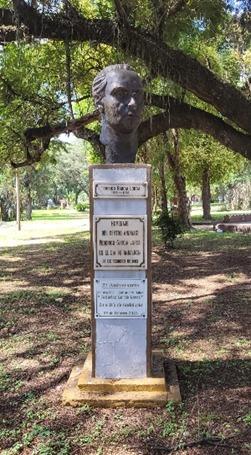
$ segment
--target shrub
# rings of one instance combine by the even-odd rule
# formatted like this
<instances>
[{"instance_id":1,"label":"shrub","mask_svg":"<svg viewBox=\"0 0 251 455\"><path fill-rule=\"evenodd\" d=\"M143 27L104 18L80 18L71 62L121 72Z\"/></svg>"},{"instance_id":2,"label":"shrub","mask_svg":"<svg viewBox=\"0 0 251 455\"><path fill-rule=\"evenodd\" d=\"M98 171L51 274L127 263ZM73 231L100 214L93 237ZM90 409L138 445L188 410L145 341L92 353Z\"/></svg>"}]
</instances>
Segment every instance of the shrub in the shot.
<instances>
[{"instance_id":1,"label":"shrub","mask_svg":"<svg viewBox=\"0 0 251 455\"><path fill-rule=\"evenodd\" d=\"M80 202L82 203L78 203L76 206L76 209L81 212L84 212L88 210L89 208L89 203L87 202Z\"/></svg>"},{"instance_id":2,"label":"shrub","mask_svg":"<svg viewBox=\"0 0 251 455\"><path fill-rule=\"evenodd\" d=\"M178 218L176 218L170 215L168 210L163 210L158 216L155 222L155 223L159 228L161 232L161 236L163 241L165 245L165 247L174 247L174 242L178 235L182 234L184 231L181 223Z\"/></svg>"}]
</instances>

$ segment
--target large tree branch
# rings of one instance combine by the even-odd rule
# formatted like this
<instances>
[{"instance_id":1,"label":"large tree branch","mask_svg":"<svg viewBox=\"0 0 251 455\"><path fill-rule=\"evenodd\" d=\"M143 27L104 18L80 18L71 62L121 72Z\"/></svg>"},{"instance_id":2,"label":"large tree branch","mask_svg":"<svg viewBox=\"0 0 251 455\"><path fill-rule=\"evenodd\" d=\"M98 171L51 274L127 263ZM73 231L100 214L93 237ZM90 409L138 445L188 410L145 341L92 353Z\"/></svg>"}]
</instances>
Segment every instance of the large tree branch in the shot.
<instances>
[{"instance_id":1,"label":"large tree branch","mask_svg":"<svg viewBox=\"0 0 251 455\"><path fill-rule=\"evenodd\" d=\"M95 111L75 120L65 121L59 123L53 126L48 125L41 127L32 128L28 128L24 133L27 142L31 142L36 139L49 138L55 137L61 134L67 132L65 133L75 132L80 129L85 125L91 123L99 118L99 111L95 109Z\"/></svg>"},{"instance_id":2,"label":"large tree branch","mask_svg":"<svg viewBox=\"0 0 251 455\"><path fill-rule=\"evenodd\" d=\"M174 50L144 30L127 25L119 28L112 21L100 19L94 20L88 20L82 16L78 15L66 17L62 14L43 15L26 4L24 0L13 0L16 12L20 20L34 37L61 40L70 39L80 41L94 41L115 46L132 55L143 59L153 75L167 77L171 79L217 109L223 115L251 134L251 103L234 87L220 79L196 60L179 50Z\"/></svg>"},{"instance_id":3,"label":"large tree branch","mask_svg":"<svg viewBox=\"0 0 251 455\"><path fill-rule=\"evenodd\" d=\"M24 138L26 159L20 162L11 162L12 167L15 168L31 165L41 160L43 154L48 148L52 137L56 137L63 133L68 133L72 132L79 138L84 139L90 142L96 151L101 156L102 160L105 156L104 146L100 143L99 136L96 132L85 127L88 124L98 119L100 111L96 110L95 111L80 118L69 121L64 121L52 126L48 125L42 127L32 128L28 128L24 133Z\"/></svg>"},{"instance_id":4,"label":"large tree branch","mask_svg":"<svg viewBox=\"0 0 251 455\"><path fill-rule=\"evenodd\" d=\"M40 142L40 144L28 144L27 143L25 152L26 154L26 158L22 161L17 162L11 161L11 166L15 169L34 164L40 161L44 152L49 148L50 142L50 138L43 138Z\"/></svg>"},{"instance_id":5,"label":"large tree branch","mask_svg":"<svg viewBox=\"0 0 251 455\"><path fill-rule=\"evenodd\" d=\"M246 158L251 160L251 135L247 135L235 129L218 117L199 109L174 99L170 97L168 110L163 113L156 115L141 123L139 130L139 145L171 128L194 129L210 135L223 145L233 151L239 153ZM156 104L161 104L159 97L152 96L152 102Z\"/></svg>"},{"instance_id":6,"label":"large tree branch","mask_svg":"<svg viewBox=\"0 0 251 455\"><path fill-rule=\"evenodd\" d=\"M76 120L73 120L68 122L62 122L56 125L52 126L47 125L43 127L33 128L27 129L24 134L25 140L25 149L26 157L23 161L17 162L10 161L13 168L18 168L30 165L40 161L44 152L48 149L52 137L55 137L63 133L68 133L72 132L79 138L86 140L91 143L95 150L103 160L105 157L105 149L99 140L99 136L96 132L85 127L84 125L92 122L98 118L99 112L95 110L94 112Z\"/></svg>"},{"instance_id":7,"label":"large tree branch","mask_svg":"<svg viewBox=\"0 0 251 455\"><path fill-rule=\"evenodd\" d=\"M85 140L89 142L93 147L96 152L102 159L103 160L105 160L105 147L100 141L99 134L94 131L87 128L83 126L73 133L77 136L77 137Z\"/></svg>"},{"instance_id":8,"label":"large tree branch","mask_svg":"<svg viewBox=\"0 0 251 455\"><path fill-rule=\"evenodd\" d=\"M214 115L170 97L168 99L154 95L149 95L147 100L151 99L151 103L159 107L166 107L165 112L154 116L140 124L139 131L139 146L149 139L162 133L171 128L195 129L212 136L222 144L232 150L241 154L246 158L251 159L251 136L238 131L218 117ZM24 134L27 144L30 144L37 139L44 140L57 136L64 132L73 132L76 136L91 142L97 152L104 158L104 147L100 142L98 134L91 130L86 129L84 126L99 118L99 112L97 110L92 113L86 115L78 119L67 122L62 122L53 126L47 125L43 127L33 128L27 129Z\"/></svg>"}]
</instances>

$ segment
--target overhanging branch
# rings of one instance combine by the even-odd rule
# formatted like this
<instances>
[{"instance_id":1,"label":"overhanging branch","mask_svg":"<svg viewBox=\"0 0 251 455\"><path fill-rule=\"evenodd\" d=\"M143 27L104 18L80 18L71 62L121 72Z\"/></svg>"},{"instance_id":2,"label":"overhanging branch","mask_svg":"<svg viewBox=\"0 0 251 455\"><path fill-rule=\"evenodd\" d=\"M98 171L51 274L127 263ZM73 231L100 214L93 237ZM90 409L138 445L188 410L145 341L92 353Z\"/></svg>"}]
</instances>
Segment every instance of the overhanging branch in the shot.
<instances>
[{"instance_id":1,"label":"overhanging branch","mask_svg":"<svg viewBox=\"0 0 251 455\"><path fill-rule=\"evenodd\" d=\"M251 161L251 136L238 131L218 117L215 116L202 110L170 98L169 109L163 113L154 116L142 123L139 128L139 145L141 145L149 139L171 128L192 129L198 130L215 138L220 143L229 149L240 154Z\"/></svg>"},{"instance_id":2,"label":"overhanging branch","mask_svg":"<svg viewBox=\"0 0 251 455\"><path fill-rule=\"evenodd\" d=\"M75 132L80 129L85 125L91 123L99 118L99 111L95 109L95 111L77 119L68 121L64 121L57 124L53 126L49 125L46 125L42 127L28 128L24 133L27 142L31 142L36 139L49 138L55 137L63 133Z\"/></svg>"},{"instance_id":3,"label":"overhanging branch","mask_svg":"<svg viewBox=\"0 0 251 455\"><path fill-rule=\"evenodd\" d=\"M171 128L191 129L195 129L212 136L223 145L235 152L239 153L246 158L251 159L251 136L238 131L218 117L202 110L189 105L169 96L168 101L168 109L163 113L156 115L141 123L139 130L139 146L149 139L162 133ZM27 129L24 134L27 142L29 144L38 139L49 139L58 135L64 132L73 132L75 135L91 142L100 155L104 156L104 148L100 142L98 134L91 130L84 128L87 124L91 123L99 118L99 111L97 110L78 119L66 122L65 121L55 125ZM161 104L165 105L166 100L156 95L151 95L151 103L160 106Z\"/></svg>"},{"instance_id":4,"label":"overhanging branch","mask_svg":"<svg viewBox=\"0 0 251 455\"><path fill-rule=\"evenodd\" d=\"M115 46L136 57L143 59L153 75L171 78L175 82L201 99L215 107L218 111L245 131L251 133L251 103L236 88L221 80L213 73L196 60L179 50L172 49L156 37L152 36L145 30L133 27L127 24L117 28L112 21L103 19L89 20L82 16L78 15L67 17L62 14L42 15L23 0L13 0L14 7L21 23L25 25L33 36L37 38L47 38L57 40L63 40L68 39L80 41L93 41Z\"/></svg>"}]
</instances>

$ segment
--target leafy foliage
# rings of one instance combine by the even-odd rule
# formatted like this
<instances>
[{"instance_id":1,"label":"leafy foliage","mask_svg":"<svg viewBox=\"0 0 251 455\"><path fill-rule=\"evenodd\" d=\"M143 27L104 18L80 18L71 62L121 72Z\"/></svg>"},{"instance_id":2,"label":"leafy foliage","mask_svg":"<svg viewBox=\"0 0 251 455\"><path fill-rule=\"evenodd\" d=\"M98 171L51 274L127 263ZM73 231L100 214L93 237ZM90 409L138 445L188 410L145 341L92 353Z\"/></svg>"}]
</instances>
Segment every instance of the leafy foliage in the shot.
<instances>
[{"instance_id":1,"label":"leafy foliage","mask_svg":"<svg viewBox=\"0 0 251 455\"><path fill-rule=\"evenodd\" d=\"M184 132L182 136L183 144L183 155L182 153L183 168L189 183L199 186L201 185L202 175L204 168L208 166L210 173L210 180L211 184L218 183L223 183L229 181L232 177L232 175L242 171L245 168L247 161L240 156L229 151L224 147L220 145L209 137L205 135L196 133L190 131L188 134Z\"/></svg>"},{"instance_id":2,"label":"leafy foliage","mask_svg":"<svg viewBox=\"0 0 251 455\"><path fill-rule=\"evenodd\" d=\"M174 242L178 235L182 234L184 231L182 226L179 220L173 216L171 216L168 210L162 210L162 211L157 218L155 222L156 225L160 228L162 239L166 247L171 246L169 247L174 247Z\"/></svg>"},{"instance_id":3,"label":"leafy foliage","mask_svg":"<svg viewBox=\"0 0 251 455\"><path fill-rule=\"evenodd\" d=\"M78 211L82 212L86 212L88 210L89 206L90 205L86 202L79 202L81 203L77 203L76 208Z\"/></svg>"}]
</instances>

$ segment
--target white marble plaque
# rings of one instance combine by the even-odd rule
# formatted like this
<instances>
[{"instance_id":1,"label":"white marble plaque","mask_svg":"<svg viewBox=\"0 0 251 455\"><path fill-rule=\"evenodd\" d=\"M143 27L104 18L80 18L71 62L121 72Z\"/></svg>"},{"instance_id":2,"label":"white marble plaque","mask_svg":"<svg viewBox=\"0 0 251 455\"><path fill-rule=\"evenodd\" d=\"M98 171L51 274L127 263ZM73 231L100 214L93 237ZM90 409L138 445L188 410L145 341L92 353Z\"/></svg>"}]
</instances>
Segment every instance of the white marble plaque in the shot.
<instances>
[{"instance_id":1,"label":"white marble plaque","mask_svg":"<svg viewBox=\"0 0 251 455\"><path fill-rule=\"evenodd\" d=\"M122 269L128 269L145 270L147 267L147 234L146 230L147 222L147 216L122 216L118 217L114 216L94 216L94 269L111 269L115 270Z\"/></svg>"},{"instance_id":2,"label":"white marble plaque","mask_svg":"<svg viewBox=\"0 0 251 455\"><path fill-rule=\"evenodd\" d=\"M147 182L139 183L115 183L93 182L93 197L96 198L147 198Z\"/></svg>"},{"instance_id":3,"label":"white marble plaque","mask_svg":"<svg viewBox=\"0 0 251 455\"><path fill-rule=\"evenodd\" d=\"M138 280L136 279L105 279L100 280L96 279L94 285L95 316L97 318L147 318L147 279Z\"/></svg>"}]
</instances>

